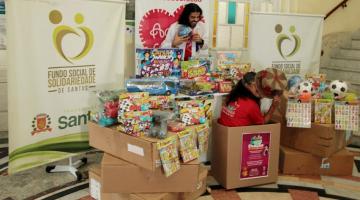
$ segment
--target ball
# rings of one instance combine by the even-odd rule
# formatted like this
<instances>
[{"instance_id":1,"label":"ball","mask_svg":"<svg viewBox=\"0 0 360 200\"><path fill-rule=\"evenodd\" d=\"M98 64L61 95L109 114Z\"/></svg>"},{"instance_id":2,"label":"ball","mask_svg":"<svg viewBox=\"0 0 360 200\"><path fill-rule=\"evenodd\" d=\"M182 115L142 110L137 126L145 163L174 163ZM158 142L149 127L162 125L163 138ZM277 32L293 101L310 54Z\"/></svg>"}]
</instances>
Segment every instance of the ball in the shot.
<instances>
[{"instance_id":1,"label":"ball","mask_svg":"<svg viewBox=\"0 0 360 200\"><path fill-rule=\"evenodd\" d=\"M333 93L335 99L340 99L344 98L346 93L348 90L348 86L346 82L339 80L335 80L331 82L329 86L330 91Z\"/></svg>"},{"instance_id":2,"label":"ball","mask_svg":"<svg viewBox=\"0 0 360 200\"><path fill-rule=\"evenodd\" d=\"M300 94L307 93L311 93L313 89L312 86L311 82L309 81L305 81L301 82L298 86L298 91Z\"/></svg>"}]
</instances>

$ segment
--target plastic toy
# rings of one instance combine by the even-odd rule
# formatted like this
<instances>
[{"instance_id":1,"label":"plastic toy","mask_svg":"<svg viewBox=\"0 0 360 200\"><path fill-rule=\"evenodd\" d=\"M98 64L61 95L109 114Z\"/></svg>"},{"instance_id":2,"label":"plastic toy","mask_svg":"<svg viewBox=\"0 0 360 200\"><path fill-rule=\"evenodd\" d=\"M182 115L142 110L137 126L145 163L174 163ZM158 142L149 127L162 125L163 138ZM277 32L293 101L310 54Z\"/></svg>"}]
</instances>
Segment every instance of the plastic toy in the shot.
<instances>
[{"instance_id":1,"label":"plastic toy","mask_svg":"<svg viewBox=\"0 0 360 200\"><path fill-rule=\"evenodd\" d=\"M134 79L129 79L126 81L126 85L127 91L132 92L147 92L151 95L166 95L177 94L178 92L178 80L174 78L150 78L136 79L132 78Z\"/></svg>"},{"instance_id":2,"label":"plastic toy","mask_svg":"<svg viewBox=\"0 0 360 200\"><path fill-rule=\"evenodd\" d=\"M331 82L329 86L331 92L333 93L335 100L339 100L345 97L345 95L348 90L348 86L346 82L339 80L335 80Z\"/></svg>"},{"instance_id":3,"label":"plastic toy","mask_svg":"<svg viewBox=\"0 0 360 200\"><path fill-rule=\"evenodd\" d=\"M178 32L178 36L183 37L191 36L192 34L192 29L190 27L182 25L181 27L180 25Z\"/></svg>"}]
</instances>

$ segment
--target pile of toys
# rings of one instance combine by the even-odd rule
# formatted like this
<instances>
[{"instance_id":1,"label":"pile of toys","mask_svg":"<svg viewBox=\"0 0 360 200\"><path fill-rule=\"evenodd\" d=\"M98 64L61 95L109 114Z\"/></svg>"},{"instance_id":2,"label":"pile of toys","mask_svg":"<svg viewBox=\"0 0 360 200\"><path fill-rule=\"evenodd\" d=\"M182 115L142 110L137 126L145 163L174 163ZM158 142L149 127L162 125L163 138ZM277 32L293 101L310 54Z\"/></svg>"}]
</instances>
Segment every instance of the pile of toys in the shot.
<instances>
[{"instance_id":1,"label":"pile of toys","mask_svg":"<svg viewBox=\"0 0 360 200\"><path fill-rule=\"evenodd\" d=\"M185 163L199 158L200 154L207 151L209 132L209 127L205 109L205 103L201 100L181 100L175 101L174 96L151 96L146 92L137 92L133 93L114 91L103 91L98 93L101 110L92 113L92 119L97 122L100 126L108 126L115 125L120 134L128 134L137 137L150 137L160 139L157 145L164 170L166 176L169 176L180 169L180 158Z\"/></svg>"},{"instance_id":2,"label":"pile of toys","mask_svg":"<svg viewBox=\"0 0 360 200\"><path fill-rule=\"evenodd\" d=\"M187 95L193 96L209 94L220 92L221 93L226 93L230 92L232 88L242 77L246 73L252 70L250 64L241 62L239 58L239 53L235 51L223 52L219 52L214 56L192 58L188 61L182 61L182 55L183 53L181 49L137 49L137 74L136 78L131 78L126 81L126 87L129 92L149 92L150 95L168 95L180 93ZM185 28L182 32L186 33Z\"/></svg>"},{"instance_id":3,"label":"pile of toys","mask_svg":"<svg viewBox=\"0 0 360 200\"><path fill-rule=\"evenodd\" d=\"M304 79L297 75L290 77L288 81L289 98L287 112L287 116L288 127L299 127L310 128L311 122L312 121L319 124L331 124L335 123L335 130L358 130L358 111L359 113L358 99L357 95L351 91L349 85L344 81L338 80L334 80L327 84L325 74L313 74L311 75L306 75ZM334 119L333 121L332 114L335 113ZM331 111L334 107L335 112Z\"/></svg>"}]
</instances>

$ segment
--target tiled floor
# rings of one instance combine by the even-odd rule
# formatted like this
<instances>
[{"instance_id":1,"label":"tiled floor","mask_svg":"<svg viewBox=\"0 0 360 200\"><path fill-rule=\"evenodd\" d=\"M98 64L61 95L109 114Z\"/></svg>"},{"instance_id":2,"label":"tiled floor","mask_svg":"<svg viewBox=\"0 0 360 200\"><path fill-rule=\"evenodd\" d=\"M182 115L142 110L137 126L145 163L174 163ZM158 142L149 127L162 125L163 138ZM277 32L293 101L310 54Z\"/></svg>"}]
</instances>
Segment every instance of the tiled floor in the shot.
<instances>
[{"instance_id":1,"label":"tiled floor","mask_svg":"<svg viewBox=\"0 0 360 200\"><path fill-rule=\"evenodd\" d=\"M344 177L316 176L292 176L280 175L276 184L272 184L246 188L239 188L235 190L227 191L223 191L223 189L210 175L207 180L208 191L202 196L197 199L202 200L233 200L237 199L246 200L258 200L262 199L271 200L304 199L308 200L319 199L360 199L360 175L354 165L354 176ZM102 154L98 152L93 152L85 155L88 159L88 164L80 169L84 175L84 179L80 181L75 181L75 177L68 173L55 173L49 174L45 172L45 166L39 167L10 176L6 174L8 156L7 145L7 138L1 137L0 133L0 199L59 199L64 200L81 199L85 200L90 199L87 175L87 170L90 165L100 162ZM66 161L57 162L56 164L66 164ZM219 191L224 192L216 196Z\"/></svg>"}]
</instances>

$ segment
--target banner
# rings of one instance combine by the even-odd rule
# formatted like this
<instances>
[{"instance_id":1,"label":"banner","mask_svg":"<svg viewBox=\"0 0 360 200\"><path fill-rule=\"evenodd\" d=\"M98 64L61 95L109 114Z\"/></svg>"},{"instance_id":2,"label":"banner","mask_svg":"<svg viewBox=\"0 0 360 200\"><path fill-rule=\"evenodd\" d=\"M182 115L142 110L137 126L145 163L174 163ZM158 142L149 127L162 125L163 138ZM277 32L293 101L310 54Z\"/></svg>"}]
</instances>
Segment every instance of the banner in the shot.
<instances>
[{"instance_id":1,"label":"banner","mask_svg":"<svg viewBox=\"0 0 360 200\"><path fill-rule=\"evenodd\" d=\"M288 75L298 74L304 76L308 73L319 73L320 56L322 39L323 23L323 16L287 14L263 13L251 13L250 18L250 32L249 45L250 59L255 69L260 70L269 67L277 68L283 71Z\"/></svg>"},{"instance_id":2,"label":"banner","mask_svg":"<svg viewBox=\"0 0 360 200\"><path fill-rule=\"evenodd\" d=\"M97 99L92 91L99 89L112 89L120 87L124 77L124 70L125 16L125 3L118 1L81 0L7 0L7 21L8 39L9 59L8 78L9 108L9 174L14 173L71 156L88 149L87 123L90 118L90 110L97 108Z\"/></svg>"},{"instance_id":3,"label":"banner","mask_svg":"<svg viewBox=\"0 0 360 200\"><path fill-rule=\"evenodd\" d=\"M171 0L136 0L135 5L135 25L136 29L135 40L135 44L137 48L159 48L166 36L168 29L171 25L177 21L183 10L185 4L192 3L196 3L202 10L203 15L203 19L202 19L206 26L207 30L207 34L209 34L210 26L210 0L183 0L179 1Z\"/></svg>"}]
</instances>

